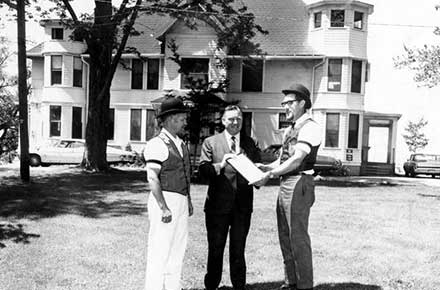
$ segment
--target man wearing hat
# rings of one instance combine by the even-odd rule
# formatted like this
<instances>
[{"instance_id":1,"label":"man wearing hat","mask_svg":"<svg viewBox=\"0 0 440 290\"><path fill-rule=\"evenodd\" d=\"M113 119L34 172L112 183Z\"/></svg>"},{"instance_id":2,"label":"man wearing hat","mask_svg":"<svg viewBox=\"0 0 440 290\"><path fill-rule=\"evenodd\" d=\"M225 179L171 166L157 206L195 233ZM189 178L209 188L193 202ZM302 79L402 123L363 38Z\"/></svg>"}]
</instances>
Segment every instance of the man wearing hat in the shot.
<instances>
[{"instance_id":1,"label":"man wearing hat","mask_svg":"<svg viewBox=\"0 0 440 290\"><path fill-rule=\"evenodd\" d=\"M188 148L180 137L184 133L184 129L187 123L187 110L180 98L167 98L162 103L157 118L162 122L162 128L158 136L151 139L147 144L144 153L146 164L147 177L151 192L148 202L148 214L150 223L149 230L146 278L145 290L181 290L180 282L183 260L188 238L188 217L192 215L193 211L190 195L190 162Z\"/></svg>"},{"instance_id":2,"label":"man wearing hat","mask_svg":"<svg viewBox=\"0 0 440 290\"><path fill-rule=\"evenodd\" d=\"M318 125L312 118L308 111L311 107L310 91L301 84L294 84L281 92L285 95L280 105L286 110L286 119L292 122L291 126L287 128L283 136L282 149L278 160L268 165L263 165L259 167L266 171L261 180L254 184L258 186L264 185L270 178L280 177L280 186L276 209L279 240L284 261L285 275L285 281L280 289L313 289L313 274L311 245L308 228L310 209L315 201L313 168L321 141L321 131Z\"/></svg>"}]
</instances>

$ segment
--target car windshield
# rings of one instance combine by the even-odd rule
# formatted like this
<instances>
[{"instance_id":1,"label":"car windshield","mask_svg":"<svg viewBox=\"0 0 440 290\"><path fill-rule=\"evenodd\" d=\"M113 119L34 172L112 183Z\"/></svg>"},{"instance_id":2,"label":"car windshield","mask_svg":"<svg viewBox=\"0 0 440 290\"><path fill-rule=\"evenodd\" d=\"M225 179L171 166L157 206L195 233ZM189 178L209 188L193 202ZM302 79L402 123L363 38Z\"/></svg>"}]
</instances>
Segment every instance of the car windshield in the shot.
<instances>
[{"instance_id":1,"label":"car windshield","mask_svg":"<svg viewBox=\"0 0 440 290\"><path fill-rule=\"evenodd\" d=\"M440 160L440 155L424 154L417 154L416 156L415 154L413 160L416 161L433 161Z\"/></svg>"}]
</instances>

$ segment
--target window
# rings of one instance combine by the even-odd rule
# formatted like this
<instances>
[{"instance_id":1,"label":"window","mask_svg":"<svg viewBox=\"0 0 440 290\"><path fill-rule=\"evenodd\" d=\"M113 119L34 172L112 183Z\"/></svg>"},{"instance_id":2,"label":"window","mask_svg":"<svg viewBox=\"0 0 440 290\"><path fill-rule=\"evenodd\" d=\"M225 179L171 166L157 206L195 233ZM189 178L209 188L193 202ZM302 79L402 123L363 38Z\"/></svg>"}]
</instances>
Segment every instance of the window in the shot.
<instances>
[{"instance_id":1,"label":"window","mask_svg":"<svg viewBox=\"0 0 440 290\"><path fill-rule=\"evenodd\" d=\"M136 141L140 141L141 139L141 114L142 110L140 109L131 109L130 126L130 140Z\"/></svg>"},{"instance_id":2,"label":"window","mask_svg":"<svg viewBox=\"0 0 440 290\"><path fill-rule=\"evenodd\" d=\"M369 78L370 68L370 63L366 63L365 76L365 82L368 82Z\"/></svg>"},{"instance_id":3,"label":"window","mask_svg":"<svg viewBox=\"0 0 440 290\"><path fill-rule=\"evenodd\" d=\"M357 29L362 30L363 26L363 17L364 13L356 11L354 13L354 28Z\"/></svg>"},{"instance_id":4,"label":"window","mask_svg":"<svg viewBox=\"0 0 440 290\"><path fill-rule=\"evenodd\" d=\"M72 107L72 130L71 137L75 139L81 139L82 137L82 108L80 107Z\"/></svg>"},{"instance_id":5,"label":"window","mask_svg":"<svg viewBox=\"0 0 440 290\"><path fill-rule=\"evenodd\" d=\"M143 85L143 61L138 59L133 59L132 62L131 81L131 89L142 89Z\"/></svg>"},{"instance_id":6,"label":"window","mask_svg":"<svg viewBox=\"0 0 440 290\"><path fill-rule=\"evenodd\" d=\"M155 111L150 109L147 109L146 112L146 142L154 136L156 123L155 122Z\"/></svg>"},{"instance_id":7,"label":"window","mask_svg":"<svg viewBox=\"0 0 440 290\"><path fill-rule=\"evenodd\" d=\"M51 38L54 39L59 40L63 40L64 29L62 28L52 28L51 33Z\"/></svg>"},{"instance_id":8,"label":"window","mask_svg":"<svg viewBox=\"0 0 440 290\"><path fill-rule=\"evenodd\" d=\"M252 112L243 112L242 114L243 120L242 127L241 131L247 136L251 136L252 130Z\"/></svg>"},{"instance_id":9,"label":"window","mask_svg":"<svg viewBox=\"0 0 440 290\"><path fill-rule=\"evenodd\" d=\"M281 129L289 127L292 123L291 122L286 120L286 114L284 113L279 113L279 124L278 128Z\"/></svg>"},{"instance_id":10,"label":"window","mask_svg":"<svg viewBox=\"0 0 440 290\"><path fill-rule=\"evenodd\" d=\"M328 147L338 147L339 145L339 124L340 114L338 113L327 113L326 116L326 127L325 146Z\"/></svg>"},{"instance_id":11,"label":"window","mask_svg":"<svg viewBox=\"0 0 440 290\"><path fill-rule=\"evenodd\" d=\"M332 27L344 27L345 19L345 11L343 10L331 10L331 14L330 25Z\"/></svg>"},{"instance_id":12,"label":"window","mask_svg":"<svg viewBox=\"0 0 440 290\"><path fill-rule=\"evenodd\" d=\"M73 86L76 87L82 87L82 74L83 76L82 69L83 65L80 57L74 57L73 60L74 60L73 71Z\"/></svg>"},{"instance_id":13,"label":"window","mask_svg":"<svg viewBox=\"0 0 440 290\"><path fill-rule=\"evenodd\" d=\"M57 84L61 84L62 82L62 56L51 56L51 85Z\"/></svg>"},{"instance_id":14,"label":"window","mask_svg":"<svg viewBox=\"0 0 440 290\"><path fill-rule=\"evenodd\" d=\"M50 106L50 137L57 137L61 136L61 106Z\"/></svg>"},{"instance_id":15,"label":"window","mask_svg":"<svg viewBox=\"0 0 440 290\"><path fill-rule=\"evenodd\" d=\"M350 114L349 117L349 123L348 142L348 148L358 148L359 125L359 115L357 114Z\"/></svg>"},{"instance_id":16,"label":"window","mask_svg":"<svg viewBox=\"0 0 440 290\"><path fill-rule=\"evenodd\" d=\"M321 26L322 12L318 12L314 13L314 28L320 28Z\"/></svg>"},{"instance_id":17,"label":"window","mask_svg":"<svg viewBox=\"0 0 440 290\"><path fill-rule=\"evenodd\" d=\"M362 61L357 60L353 60L352 63L352 68L351 87L351 92L357 93L361 93L361 85L362 79L361 81L362 73Z\"/></svg>"},{"instance_id":18,"label":"window","mask_svg":"<svg viewBox=\"0 0 440 290\"><path fill-rule=\"evenodd\" d=\"M328 91L341 91L341 85L342 65L342 59L329 59L328 62Z\"/></svg>"},{"instance_id":19,"label":"window","mask_svg":"<svg viewBox=\"0 0 440 290\"><path fill-rule=\"evenodd\" d=\"M148 68L147 79L147 89L152 90L157 90L159 87L159 66L160 60L158 59L150 59L149 58L147 66L148 65L147 70Z\"/></svg>"},{"instance_id":20,"label":"window","mask_svg":"<svg viewBox=\"0 0 440 290\"><path fill-rule=\"evenodd\" d=\"M262 92L263 70L263 60L253 60L244 60L242 68L242 92Z\"/></svg>"},{"instance_id":21,"label":"window","mask_svg":"<svg viewBox=\"0 0 440 290\"><path fill-rule=\"evenodd\" d=\"M109 117L107 125L107 140L114 140L114 126L115 114L115 110L114 108L110 108L109 113Z\"/></svg>"},{"instance_id":22,"label":"window","mask_svg":"<svg viewBox=\"0 0 440 290\"><path fill-rule=\"evenodd\" d=\"M182 61L182 69L188 74L181 74L181 89L187 89L191 87L191 83L195 83L199 85L206 85L209 80L208 72L209 74L209 59L197 58L183 58Z\"/></svg>"}]
</instances>

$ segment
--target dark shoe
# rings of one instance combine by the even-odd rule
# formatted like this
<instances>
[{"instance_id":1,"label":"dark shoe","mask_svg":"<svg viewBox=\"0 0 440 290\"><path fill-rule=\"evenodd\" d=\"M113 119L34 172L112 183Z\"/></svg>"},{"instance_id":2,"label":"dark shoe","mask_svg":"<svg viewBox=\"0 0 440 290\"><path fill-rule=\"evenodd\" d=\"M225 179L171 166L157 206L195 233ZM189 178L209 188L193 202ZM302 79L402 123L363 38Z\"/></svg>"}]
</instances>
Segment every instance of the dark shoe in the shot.
<instances>
[{"instance_id":1,"label":"dark shoe","mask_svg":"<svg viewBox=\"0 0 440 290\"><path fill-rule=\"evenodd\" d=\"M296 284L289 284L285 283L281 285L279 289L282 290L296 290Z\"/></svg>"}]
</instances>

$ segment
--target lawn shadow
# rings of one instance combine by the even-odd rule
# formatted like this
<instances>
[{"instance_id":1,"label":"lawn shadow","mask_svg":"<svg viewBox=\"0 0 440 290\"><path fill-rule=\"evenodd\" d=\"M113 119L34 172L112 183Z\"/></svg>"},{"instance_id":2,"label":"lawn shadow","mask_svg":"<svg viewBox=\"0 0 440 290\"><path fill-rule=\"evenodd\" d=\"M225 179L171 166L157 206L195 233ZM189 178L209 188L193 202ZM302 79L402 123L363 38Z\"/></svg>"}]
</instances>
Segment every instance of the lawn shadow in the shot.
<instances>
[{"instance_id":1,"label":"lawn shadow","mask_svg":"<svg viewBox=\"0 0 440 290\"><path fill-rule=\"evenodd\" d=\"M32 175L30 184L22 182L18 176L7 176L1 179L0 184L0 216L6 217L38 219L65 214L74 214L94 218L129 215L138 215L146 212L146 200L147 186L145 173L142 169L136 170L122 170L112 169L106 173L88 173L77 167L69 168L59 167L60 171L53 171Z\"/></svg>"},{"instance_id":2,"label":"lawn shadow","mask_svg":"<svg viewBox=\"0 0 440 290\"><path fill-rule=\"evenodd\" d=\"M401 183L386 179L369 180L365 179L351 180L347 179L347 180L324 179L320 179L316 180L316 186L337 187L370 187L387 186L389 187L403 185L402 183Z\"/></svg>"},{"instance_id":3,"label":"lawn shadow","mask_svg":"<svg viewBox=\"0 0 440 290\"><path fill-rule=\"evenodd\" d=\"M6 245L2 242L6 240L11 240L15 243L21 243L26 244L30 243L30 238L37 238L41 236L37 234L27 233L25 232L22 224L2 223L0 223L0 249L6 247Z\"/></svg>"},{"instance_id":4,"label":"lawn shadow","mask_svg":"<svg viewBox=\"0 0 440 290\"><path fill-rule=\"evenodd\" d=\"M345 283L327 283L316 285L312 290L382 290L383 288L379 286L375 285L370 285L351 282ZM246 289L251 290L278 290L283 283L282 281L278 281L274 282L265 282L248 284ZM217 289L220 290L233 290L232 287L223 286ZM205 290L203 287L201 288L192 288L187 290Z\"/></svg>"}]
</instances>

